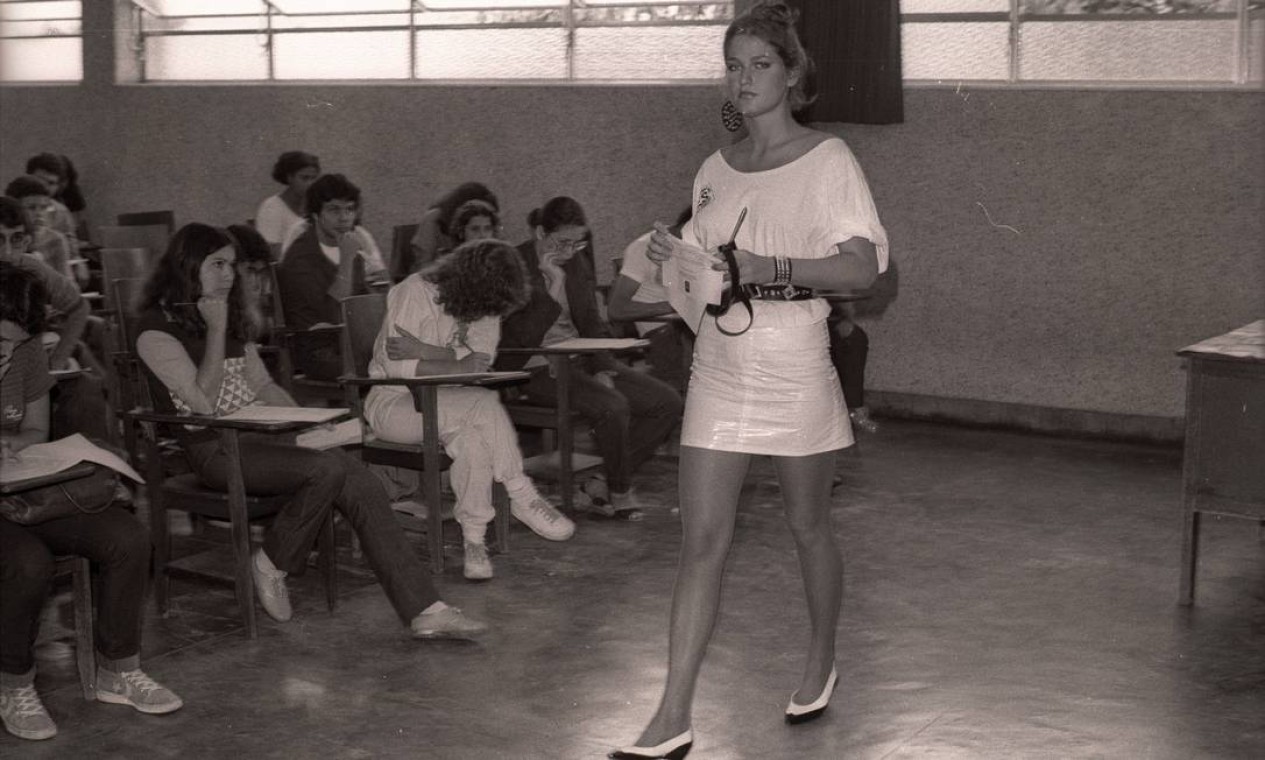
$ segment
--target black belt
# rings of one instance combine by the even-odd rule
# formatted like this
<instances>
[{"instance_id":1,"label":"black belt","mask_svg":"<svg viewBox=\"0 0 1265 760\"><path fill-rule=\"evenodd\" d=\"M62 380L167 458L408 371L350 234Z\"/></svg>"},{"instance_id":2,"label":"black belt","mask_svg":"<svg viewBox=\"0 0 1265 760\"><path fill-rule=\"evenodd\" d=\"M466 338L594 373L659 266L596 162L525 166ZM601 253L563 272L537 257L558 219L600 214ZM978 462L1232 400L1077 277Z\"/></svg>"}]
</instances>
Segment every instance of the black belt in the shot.
<instances>
[{"instance_id":1,"label":"black belt","mask_svg":"<svg viewBox=\"0 0 1265 760\"><path fill-rule=\"evenodd\" d=\"M757 284L745 284L741 286L748 298L758 300L795 301L813 299L815 295L813 289L793 285Z\"/></svg>"}]
</instances>

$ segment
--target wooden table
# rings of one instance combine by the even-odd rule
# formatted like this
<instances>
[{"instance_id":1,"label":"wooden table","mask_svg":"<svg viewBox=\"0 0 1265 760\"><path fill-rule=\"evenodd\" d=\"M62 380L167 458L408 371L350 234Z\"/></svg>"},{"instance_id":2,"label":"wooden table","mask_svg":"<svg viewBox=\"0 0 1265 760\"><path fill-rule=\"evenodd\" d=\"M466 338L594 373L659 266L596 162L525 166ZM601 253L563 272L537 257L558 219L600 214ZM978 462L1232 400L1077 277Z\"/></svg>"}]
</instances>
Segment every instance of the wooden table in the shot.
<instances>
[{"instance_id":1,"label":"wooden table","mask_svg":"<svg viewBox=\"0 0 1265 760\"><path fill-rule=\"evenodd\" d=\"M91 475L94 470L94 464L87 462L81 462L66 469L40 476L10 481L0 481L0 495L14 494L45 486L68 481Z\"/></svg>"},{"instance_id":2,"label":"wooden table","mask_svg":"<svg viewBox=\"0 0 1265 760\"><path fill-rule=\"evenodd\" d=\"M1191 605L1194 599L1201 517L1207 513L1265 522L1265 319L1183 349L1177 353L1188 361L1186 424L1182 490L1183 526L1179 604Z\"/></svg>"}]
</instances>

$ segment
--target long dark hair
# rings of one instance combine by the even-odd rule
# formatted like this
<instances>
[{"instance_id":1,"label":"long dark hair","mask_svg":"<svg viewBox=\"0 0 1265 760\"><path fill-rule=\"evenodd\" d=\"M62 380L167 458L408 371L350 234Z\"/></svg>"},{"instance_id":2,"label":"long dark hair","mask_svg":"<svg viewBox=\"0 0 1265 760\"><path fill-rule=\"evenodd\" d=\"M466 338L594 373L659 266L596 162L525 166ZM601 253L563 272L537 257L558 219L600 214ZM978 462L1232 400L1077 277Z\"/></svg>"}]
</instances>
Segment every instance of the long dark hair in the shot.
<instances>
[{"instance_id":1,"label":"long dark hair","mask_svg":"<svg viewBox=\"0 0 1265 760\"><path fill-rule=\"evenodd\" d=\"M30 271L6 262L0 262L0 319L12 322L23 328L30 336L37 337L45 331L48 300L47 292L42 282L37 275Z\"/></svg>"},{"instance_id":2,"label":"long dark hair","mask_svg":"<svg viewBox=\"0 0 1265 760\"><path fill-rule=\"evenodd\" d=\"M203 261L211 254L227 246L235 246L232 237L223 229L200 223L189 223L179 229L172 237L163 256L156 263L154 269L145 285L138 307L139 312L155 309L160 309L186 332L199 337L206 335L206 325L196 305L202 294L200 271ZM242 320L242 303L239 278L235 278L229 299L228 329L230 335L240 340L245 339Z\"/></svg>"},{"instance_id":3,"label":"long dark hair","mask_svg":"<svg viewBox=\"0 0 1265 760\"><path fill-rule=\"evenodd\" d=\"M504 316L522 307L530 298L530 286L525 265L516 249L506 242L498 240L478 240L462 244L420 272L420 276L437 287L439 293L436 300L450 316L462 322L471 322L489 316Z\"/></svg>"},{"instance_id":4,"label":"long dark hair","mask_svg":"<svg viewBox=\"0 0 1265 760\"><path fill-rule=\"evenodd\" d=\"M564 226L574 226L587 227L588 223L583 207L575 199L565 196L559 196L551 199L541 207L532 211L527 220L531 228L542 227L546 233L551 233Z\"/></svg>"}]
</instances>

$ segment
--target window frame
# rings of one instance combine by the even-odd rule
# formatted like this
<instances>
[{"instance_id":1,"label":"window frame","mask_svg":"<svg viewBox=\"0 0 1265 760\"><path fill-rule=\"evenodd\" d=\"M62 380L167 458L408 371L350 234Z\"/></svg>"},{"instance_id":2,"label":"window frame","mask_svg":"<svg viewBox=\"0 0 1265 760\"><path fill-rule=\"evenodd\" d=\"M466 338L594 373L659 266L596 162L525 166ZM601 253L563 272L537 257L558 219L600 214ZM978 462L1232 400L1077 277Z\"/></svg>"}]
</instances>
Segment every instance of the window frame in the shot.
<instances>
[{"instance_id":1,"label":"window frame","mask_svg":"<svg viewBox=\"0 0 1265 760\"><path fill-rule=\"evenodd\" d=\"M7 25L0 22L0 46L7 40L41 40L64 39L78 41L79 57L78 76L74 78L16 79L0 79L0 86L70 86L83 84L86 74L83 59L84 34L83 27L83 4L91 0L79 0L79 16L73 19L79 30L74 33L42 33L37 35L8 33ZM50 5L62 0L5 0L0 5L8 6L27 5ZM72 20L72 17L60 16L21 18L21 23L55 22Z\"/></svg>"}]
</instances>

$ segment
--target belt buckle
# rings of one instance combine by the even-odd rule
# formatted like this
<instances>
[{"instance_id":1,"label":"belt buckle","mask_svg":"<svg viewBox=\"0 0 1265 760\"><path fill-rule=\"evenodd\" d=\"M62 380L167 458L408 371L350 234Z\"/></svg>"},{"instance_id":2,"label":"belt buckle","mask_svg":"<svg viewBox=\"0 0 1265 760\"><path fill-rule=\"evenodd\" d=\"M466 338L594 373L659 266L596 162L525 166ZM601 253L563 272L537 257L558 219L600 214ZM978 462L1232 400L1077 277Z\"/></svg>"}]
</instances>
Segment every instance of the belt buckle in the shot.
<instances>
[{"instance_id":1,"label":"belt buckle","mask_svg":"<svg viewBox=\"0 0 1265 760\"><path fill-rule=\"evenodd\" d=\"M788 283L780 287L780 292L782 300L789 301L793 300L797 293L797 288L792 284Z\"/></svg>"}]
</instances>

